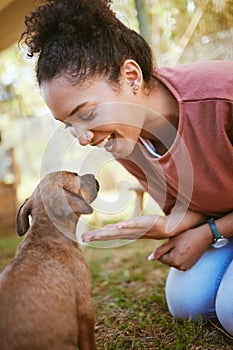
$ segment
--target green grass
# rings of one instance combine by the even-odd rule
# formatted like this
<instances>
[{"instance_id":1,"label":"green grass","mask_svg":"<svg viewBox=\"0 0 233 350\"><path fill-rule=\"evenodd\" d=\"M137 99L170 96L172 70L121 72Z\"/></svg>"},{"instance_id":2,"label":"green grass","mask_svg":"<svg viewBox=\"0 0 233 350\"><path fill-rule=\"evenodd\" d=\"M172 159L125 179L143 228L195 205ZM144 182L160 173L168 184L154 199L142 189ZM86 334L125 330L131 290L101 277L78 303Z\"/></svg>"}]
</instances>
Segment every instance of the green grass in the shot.
<instances>
[{"instance_id":1,"label":"green grass","mask_svg":"<svg viewBox=\"0 0 233 350\"><path fill-rule=\"evenodd\" d=\"M18 245L22 240L22 239L16 236L16 234L10 232L9 236L2 237L2 235L0 235L0 270L4 268L10 260L11 260L15 253L15 251Z\"/></svg>"},{"instance_id":2,"label":"green grass","mask_svg":"<svg viewBox=\"0 0 233 350\"><path fill-rule=\"evenodd\" d=\"M96 313L96 336L98 344L100 350L129 349L191 350L196 349L208 350L212 349L219 350L227 350L232 349L233 339L230 335L226 334L219 324L205 321L200 318L197 323L190 321L178 322L168 313L164 289L168 268L158 262L148 262L146 258L152 250L155 243L148 241L139 241L122 247L111 249L104 249L84 248L84 254L92 270L93 278L93 297Z\"/></svg>"},{"instance_id":3,"label":"green grass","mask_svg":"<svg viewBox=\"0 0 233 350\"><path fill-rule=\"evenodd\" d=\"M86 247L82 249L92 272L93 280L93 299L96 315L96 337L99 350L125 349L166 350L231 350L233 345L233 338L225 332L218 323L208 322L201 319L196 323L192 321L178 322L168 313L164 290L168 268L157 262L148 262L146 258L153 248L154 243L150 241L139 241L118 248L108 249L92 248ZM20 239L14 236L0 238L0 268L4 267L12 257Z\"/></svg>"}]
</instances>

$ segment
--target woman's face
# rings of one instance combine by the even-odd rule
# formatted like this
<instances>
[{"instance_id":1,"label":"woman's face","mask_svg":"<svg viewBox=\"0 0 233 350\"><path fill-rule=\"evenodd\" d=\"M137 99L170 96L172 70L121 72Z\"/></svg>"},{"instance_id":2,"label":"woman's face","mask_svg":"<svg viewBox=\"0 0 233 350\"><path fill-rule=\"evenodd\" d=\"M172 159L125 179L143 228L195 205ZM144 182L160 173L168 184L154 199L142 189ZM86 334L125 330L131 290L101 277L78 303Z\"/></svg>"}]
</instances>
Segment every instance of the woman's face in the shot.
<instances>
[{"instance_id":1,"label":"woman's face","mask_svg":"<svg viewBox=\"0 0 233 350\"><path fill-rule=\"evenodd\" d=\"M126 156L130 154L134 148L142 129L145 117L145 111L141 105L142 93L135 93L128 79L123 79L118 90L104 80L96 80L80 85L72 85L65 77L59 77L43 84L41 88L43 97L48 106L56 119L64 123L74 136L78 139L80 144L84 146L89 144L93 146L103 147L106 151L111 152L118 156Z\"/></svg>"}]
</instances>

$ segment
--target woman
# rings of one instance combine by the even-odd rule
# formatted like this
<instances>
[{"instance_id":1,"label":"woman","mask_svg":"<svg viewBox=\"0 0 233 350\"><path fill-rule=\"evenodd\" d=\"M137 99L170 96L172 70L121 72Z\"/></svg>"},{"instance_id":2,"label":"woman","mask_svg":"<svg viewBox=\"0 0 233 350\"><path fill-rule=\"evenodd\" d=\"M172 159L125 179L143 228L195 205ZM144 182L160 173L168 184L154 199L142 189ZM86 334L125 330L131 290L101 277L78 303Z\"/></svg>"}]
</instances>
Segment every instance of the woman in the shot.
<instances>
[{"instance_id":1,"label":"woman","mask_svg":"<svg viewBox=\"0 0 233 350\"><path fill-rule=\"evenodd\" d=\"M177 318L217 317L227 331L233 335L233 305L231 297L233 290L232 276L233 270L233 201L232 188L233 152L232 148L233 136L233 62L212 62L194 63L173 68L153 68L151 49L140 35L124 26L115 16L105 0L49 0L26 18L27 29L23 36L30 57L38 54L36 73L43 97L56 119L61 121L70 130L83 146L89 145L102 147L109 152L131 172L164 210L166 217L155 215L143 216L83 234L83 241L129 238L169 239L150 255L149 260L157 260L171 267L166 284L166 294L169 311Z\"/></svg>"}]
</instances>

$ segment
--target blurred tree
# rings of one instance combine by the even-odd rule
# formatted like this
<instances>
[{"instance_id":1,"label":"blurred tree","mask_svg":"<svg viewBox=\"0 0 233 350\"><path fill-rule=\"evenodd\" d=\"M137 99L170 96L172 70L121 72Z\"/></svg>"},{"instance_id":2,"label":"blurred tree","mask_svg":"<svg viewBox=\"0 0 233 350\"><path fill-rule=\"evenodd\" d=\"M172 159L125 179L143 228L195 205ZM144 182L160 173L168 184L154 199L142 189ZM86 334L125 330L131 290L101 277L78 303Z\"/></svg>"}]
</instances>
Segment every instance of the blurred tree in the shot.
<instances>
[{"instance_id":1,"label":"blurred tree","mask_svg":"<svg viewBox=\"0 0 233 350\"><path fill-rule=\"evenodd\" d=\"M140 10L141 14L137 19L144 18L141 12L145 11L151 15L147 17L150 22L148 26L150 28L152 40L151 43L158 65L175 65L186 60L199 60L198 52L195 52L195 57L193 54L186 58L183 57L187 48L194 45L198 42L205 47L206 51L213 50L213 36L222 37L222 42L226 39L225 46L231 47L230 37L229 32L233 27L233 8L232 0L137 0L141 3ZM224 58L223 55L219 56L216 51L216 57L210 57L211 59L215 58L220 59ZM201 49L199 46L196 51ZM143 23L139 27L140 29L143 25ZM211 41L208 37L211 36Z\"/></svg>"},{"instance_id":2,"label":"blurred tree","mask_svg":"<svg viewBox=\"0 0 233 350\"><path fill-rule=\"evenodd\" d=\"M44 107L44 105L34 75L34 62L25 59L24 53L18 49L17 43L9 48L3 51L0 55L0 129L4 130L6 128L11 127L12 123L13 123L20 118L33 116L38 114L40 109Z\"/></svg>"},{"instance_id":3,"label":"blurred tree","mask_svg":"<svg viewBox=\"0 0 233 350\"><path fill-rule=\"evenodd\" d=\"M137 12L137 17L139 25L139 30L141 34L149 44L150 45L152 45L152 40L151 21L151 17L150 13L146 10L146 1L144 0L135 0L135 5Z\"/></svg>"}]
</instances>

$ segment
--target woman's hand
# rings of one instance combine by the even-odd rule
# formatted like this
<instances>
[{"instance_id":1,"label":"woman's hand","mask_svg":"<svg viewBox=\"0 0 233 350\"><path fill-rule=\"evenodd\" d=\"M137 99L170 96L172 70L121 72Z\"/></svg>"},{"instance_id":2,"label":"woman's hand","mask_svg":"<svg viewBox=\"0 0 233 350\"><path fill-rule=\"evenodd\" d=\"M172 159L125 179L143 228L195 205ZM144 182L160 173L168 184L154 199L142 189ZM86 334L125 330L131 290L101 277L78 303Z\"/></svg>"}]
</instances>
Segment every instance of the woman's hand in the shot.
<instances>
[{"instance_id":1,"label":"woman's hand","mask_svg":"<svg viewBox=\"0 0 233 350\"><path fill-rule=\"evenodd\" d=\"M112 224L107 225L102 228L84 233L82 236L82 241L87 242L101 240L126 239L132 240L141 238L154 239L164 239L169 237L169 235L166 231L166 218L162 216L156 215L148 215L144 216L139 216L132 219Z\"/></svg>"},{"instance_id":2,"label":"woman's hand","mask_svg":"<svg viewBox=\"0 0 233 350\"><path fill-rule=\"evenodd\" d=\"M186 214L179 217L172 213L166 216L156 215L151 215L139 216L132 219L116 223L117 224L110 224L99 229L87 232L82 235L82 241L87 242L98 240L127 239L132 240L141 238L154 239L165 239L177 235L181 232L185 231L191 227L197 226L206 221L206 218L202 215L197 213L190 210L186 210L180 206L180 212Z\"/></svg>"},{"instance_id":3,"label":"woman's hand","mask_svg":"<svg viewBox=\"0 0 233 350\"><path fill-rule=\"evenodd\" d=\"M183 271L187 270L193 266L208 248L212 242L213 237L209 229L207 223L197 228L187 230L176 236L171 238L156 249L148 258L149 261L157 260L171 267L174 267L178 269Z\"/></svg>"}]
</instances>

